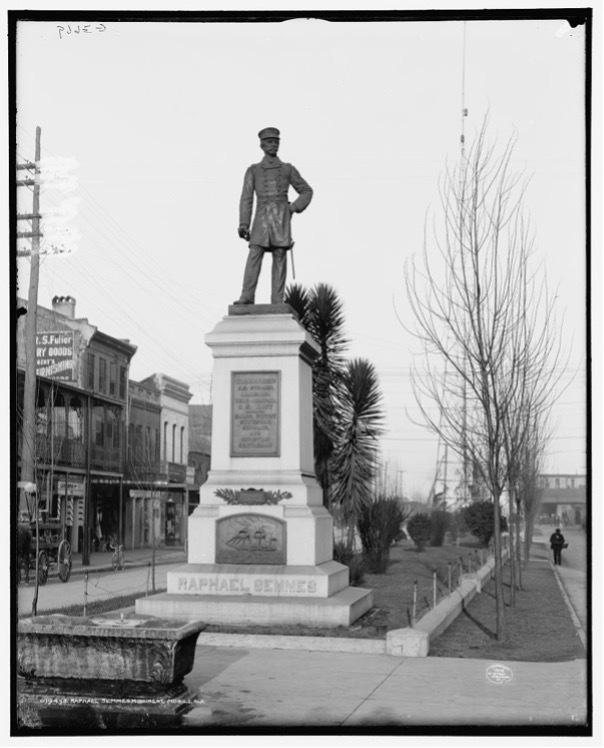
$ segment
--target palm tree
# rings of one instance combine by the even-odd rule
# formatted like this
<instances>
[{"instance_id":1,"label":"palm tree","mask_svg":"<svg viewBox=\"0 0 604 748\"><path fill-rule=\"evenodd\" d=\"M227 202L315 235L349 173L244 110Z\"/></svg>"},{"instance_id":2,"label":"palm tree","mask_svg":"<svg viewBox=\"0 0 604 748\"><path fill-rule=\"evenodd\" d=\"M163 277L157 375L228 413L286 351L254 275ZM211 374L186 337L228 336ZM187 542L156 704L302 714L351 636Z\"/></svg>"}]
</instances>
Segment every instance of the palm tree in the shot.
<instances>
[{"instance_id":1,"label":"palm tree","mask_svg":"<svg viewBox=\"0 0 604 748\"><path fill-rule=\"evenodd\" d=\"M372 501L373 482L376 472L378 452L378 440L383 431L381 424L384 416L381 404L382 397L375 369L371 363L363 359L355 359L348 362L341 379L343 407L340 416L340 431L338 441L331 460L332 484L331 500L333 505L341 508L342 518L347 529L347 546L352 549L354 545L355 530L364 507Z\"/></svg>"},{"instance_id":2,"label":"palm tree","mask_svg":"<svg viewBox=\"0 0 604 748\"><path fill-rule=\"evenodd\" d=\"M368 361L360 359L347 362L343 355L348 342L343 332L344 324L343 305L334 288L325 284L318 284L310 291L295 283L287 288L285 300L298 314L302 324L320 346L320 353L313 366L313 401L315 468L317 478L323 490L323 502L328 509L337 507L348 530L348 545L352 548L355 529L361 507L371 499L372 480L375 474L378 453L377 440L382 431L381 424L383 413L380 406L381 396L375 369Z\"/></svg>"},{"instance_id":3,"label":"palm tree","mask_svg":"<svg viewBox=\"0 0 604 748\"><path fill-rule=\"evenodd\" d=\"M297 313L301 323L320 347L320 353L313 365L313 421L315 470L318 481L323 491L323 504L329 509L329 462L338 438L339 427L338 416L340 401L340 382L344 364L343 352L348 342L344 334L344 322L343 305L334 288L325 284L318 284L309 290L298 284L292 284L286 289L285 300Z\"/></svg>"}]
</instances>

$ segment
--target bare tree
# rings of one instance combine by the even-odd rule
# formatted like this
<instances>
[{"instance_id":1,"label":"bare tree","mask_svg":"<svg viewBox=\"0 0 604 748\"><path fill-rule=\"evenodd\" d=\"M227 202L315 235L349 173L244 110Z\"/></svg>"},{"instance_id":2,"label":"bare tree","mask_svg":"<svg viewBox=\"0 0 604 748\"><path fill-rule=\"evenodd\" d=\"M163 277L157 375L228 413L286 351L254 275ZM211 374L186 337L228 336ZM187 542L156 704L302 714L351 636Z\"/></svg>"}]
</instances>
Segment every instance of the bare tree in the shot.
<instances>
[{"instance_id":1,"label":"bare tree","mask_svg":"<svg viewBox=\"0 0 604 748\"><path fill-rule=\"evenodd\" d=\"M511 362L510 375L514 383L509 404L502 415L506 459L510 525L511 604L515 605L517 586L521 569L520 546L520 517L521 503L518 493L520 476L528 470L535 454L542 453L544 446L545 424L552 406L559 394L559 384L566 367L555 312L554 298L549 294L545 270L539 269L532 274L529 270L533 242L526 223L521 220L519 248L523 256L524 272L521 284L517 289L517 321L509 338L507 355Z\"/></svg>"},{"instance_id":2,"label":"bare tree","mask_svg":"<svg viewBox=\"0 0 604 748\"><path fill-rule=\"evenodd\" d=\"M525 443L525 453L516 487L516 500L518 514L522 513L524 520L525 535L524 542L524 567L529 562L532 537L536 518L540 508L543 490L539 483L539 476L542 472L544 451L548 436L545 423L536 419ZM521 559L518 558L518 568L521 569Z\"/></svg>"},{"instance_id":3,"label":"bare tree","mask_svg":"<svg viewBox=\"0 0 604 748\"><path fill-rule=\"evenodd\" d=\"M144 491L148 498L145 502L143 518L146 525L149 529L151 550L151 589L154 593L156 589L156 556L157 540L156 525L160 504L160 493L156 486L159 478L158 471L158 457L157 444L151 441L148 433L143 434L142 428L138 430L131 426L132 432L127 469L130 479L137 485L139 490Z\"/></svg>"},{"instance_id":4,"label":"bare tree","mask_svg":"<svg viewBox=\"0 0 604 748\"><path fill-rule=\"evenodd\" d=\"M549 360L539 339L539 325L548 309L542 296L533 294L535 277L528 273L533 242L522 205L527 181L510 167L516 138L511 137L500 151L488 143L486 119L467 155L451 170L447 169L440 187L442 224L434 230L432 243L426 235L421 265L415 261L406 267L406 283L415 323L414 333L422 345L424 366L413 369L413 385L417 401L427 426L463 459L472 461L494 502L494 532L497 639L507 638L503 591L500 507L502 494L508 485L513 443L528 426L523 418L545 406L545 391L537 386Z\"/></svg>"}]
</instances>

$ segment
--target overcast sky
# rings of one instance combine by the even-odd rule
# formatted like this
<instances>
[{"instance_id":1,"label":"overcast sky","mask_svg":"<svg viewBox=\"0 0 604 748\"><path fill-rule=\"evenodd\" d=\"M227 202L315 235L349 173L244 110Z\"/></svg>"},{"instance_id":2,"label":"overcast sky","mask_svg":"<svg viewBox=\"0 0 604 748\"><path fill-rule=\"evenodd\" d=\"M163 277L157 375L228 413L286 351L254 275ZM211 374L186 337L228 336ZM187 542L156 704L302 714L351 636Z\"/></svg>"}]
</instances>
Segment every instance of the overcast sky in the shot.
<instances>
[{"instance_id":1,"label":"overcast sky","mask_svg":"<svg viewBox=\"0 0 604 748\"><path fill-rule=\"evenodd\" d=\"M429 489L436 469L437 441L409 419L417 414L408 375L417 346L399 323L409 315L404 282L404 263L422 250L425 212L438 212L438 178L459 156L464 23L432 20L418 22L354 23L300 19L283 23L95 22L63 22L28 22L19 24L17 42L18 159L33 159L35 126L42 128L42 154L73 158L79 163L78 250L66 256L45 258L40 271L39 303L50 308L54 294L76 297L76 313L112 336L129 339L139 347L130 367L134 380L162 371L189 384L196 403L211 403L212 357L203 340L239 295L247 246L237 235L239 197L245 168L262 157L256 132L269 125L281 129L281 158L294 164L315 191L311 206L293 221L296 280L307 286L322 282L335 286L344 303L351 355L367 358L377 366L387 415L383 454L403 480L406 494ZM536 235L536 247L552 288L558 288L558 310L564 321L560 331L576 375L556 407L547 467L550 472L585 472L585 329L586 325L584 31L561 20L467 21L465 28L465 129L469 142L489 111L490 136L501 144L514 132L518 138L512 166L532 176L525 200ZM270 261L267 257L256 301L269 302ZM27 295L28 261L19 261L19 294ZM48 191L42 198L41 212L60 203L60 195Z\"/></svg>"}]
</instances>

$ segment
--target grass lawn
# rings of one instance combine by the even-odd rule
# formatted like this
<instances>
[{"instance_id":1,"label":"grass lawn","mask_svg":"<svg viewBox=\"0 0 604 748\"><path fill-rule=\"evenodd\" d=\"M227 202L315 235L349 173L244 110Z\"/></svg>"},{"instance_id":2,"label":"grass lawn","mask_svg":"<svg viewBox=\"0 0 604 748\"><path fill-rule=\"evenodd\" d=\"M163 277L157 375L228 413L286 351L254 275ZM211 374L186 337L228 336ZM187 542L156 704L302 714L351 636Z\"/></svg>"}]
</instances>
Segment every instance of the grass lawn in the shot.
<instances>
[{"instance_id":1,"label":"grass lawn","mask_svg":"<svg viewBox=\"0 0 604 748\"><path fill-rule=\"evenodd\" d=\"M509 606L509 567L505 568L504 577L506 604L505 608L509 634L507 642L498 642L495 637L496 626L495 611L494 582L490 582L440 637L430 644L430 656L488 659L502 659L514 661L563 661L586 657L586 652L574 626L568 609L562 597L552 569L547 560L549 555L543 547L533 546L530 565L523 572L523 589L517 592L515 608Z\"/></svg>"}]
</instances>

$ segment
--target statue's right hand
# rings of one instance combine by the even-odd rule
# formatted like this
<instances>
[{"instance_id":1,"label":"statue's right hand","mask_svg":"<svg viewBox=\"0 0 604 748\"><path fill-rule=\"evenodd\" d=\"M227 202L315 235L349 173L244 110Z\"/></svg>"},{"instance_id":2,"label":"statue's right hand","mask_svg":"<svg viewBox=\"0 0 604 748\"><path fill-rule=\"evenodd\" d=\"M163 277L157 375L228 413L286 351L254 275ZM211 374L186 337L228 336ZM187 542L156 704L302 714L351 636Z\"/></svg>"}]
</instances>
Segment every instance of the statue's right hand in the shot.
<instances>
[{"instance_id":1,"label":"statue's right hand","mask_svg":"<svg viewBox=\"0 0 604 748\"><path fill-rule=\"evenodd\" d=\"M244 227L238 227L238 233L239 237L245 240L249 240L250 236L250 233L248 229Z\"/></svg>"}]
</instances>

